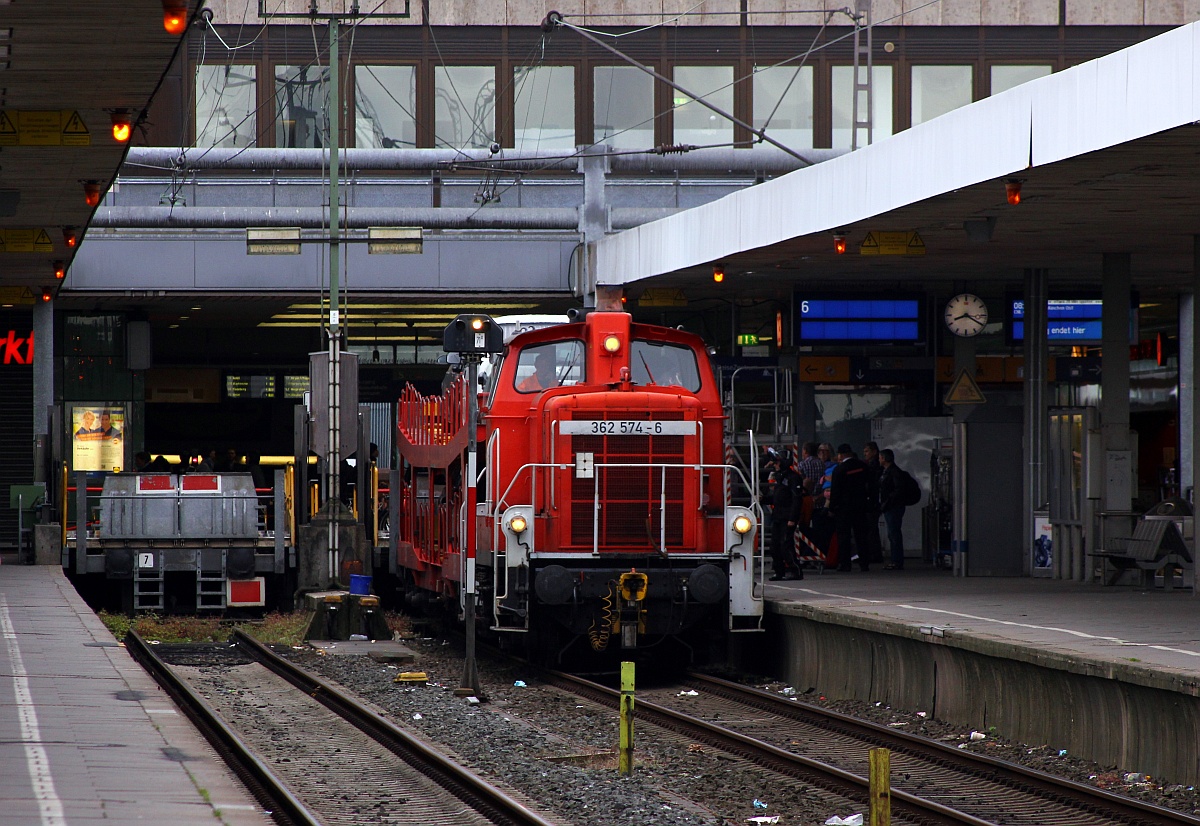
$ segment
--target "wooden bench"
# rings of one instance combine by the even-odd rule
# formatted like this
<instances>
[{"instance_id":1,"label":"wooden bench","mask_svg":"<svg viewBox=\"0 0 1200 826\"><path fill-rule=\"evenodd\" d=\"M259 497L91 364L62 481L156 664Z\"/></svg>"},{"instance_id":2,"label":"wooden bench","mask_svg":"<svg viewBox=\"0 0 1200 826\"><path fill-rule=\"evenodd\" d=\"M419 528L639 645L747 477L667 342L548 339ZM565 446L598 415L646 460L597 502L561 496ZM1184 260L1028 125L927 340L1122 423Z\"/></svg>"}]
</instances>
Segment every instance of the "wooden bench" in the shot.
<instances>
[{"instance_id":1,"label":"wooden bench","mask_svg":"<svg viewBox=\"0 0 1200 826\"><path fill-rule=\"evenodd\" d=\"M1153 584L1149 578L1164 568L1179 569L1185 572L1194 572L1194 560L1189 544L1184 538L1175 520L1161 517L1143 518L1137 522L1132 536L1124 539L1113 538L1107 541L1105 549L1094 551L1091 555L1103 558L1113 567L1104 584L1113 586L1125 572L1132 570L1139 571L1143 585ZM1173 569L1164 572L1164 588L1172 588Z\"/></svg>"}]
</instances>

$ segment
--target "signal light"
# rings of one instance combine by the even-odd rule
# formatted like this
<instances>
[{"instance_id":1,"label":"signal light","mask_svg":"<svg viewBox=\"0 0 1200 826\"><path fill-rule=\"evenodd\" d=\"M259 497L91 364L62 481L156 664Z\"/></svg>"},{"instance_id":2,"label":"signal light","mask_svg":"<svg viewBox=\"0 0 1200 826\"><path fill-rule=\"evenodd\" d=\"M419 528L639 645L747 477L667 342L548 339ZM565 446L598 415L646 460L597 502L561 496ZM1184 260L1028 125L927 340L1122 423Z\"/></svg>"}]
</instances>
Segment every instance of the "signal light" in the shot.
<instances>
[{"instance_id":1,"label":"signal light","mask_svg":"<svg viewBox=\"0 0 1200 826\"><path fill-rule=\"evenodd\" d=\"M69 249L73 249L77 246L78 240L78 235L77 228L72 226L67 226L62 229L64 244Z\"/></svg>"},{"instance_id":2,"label":"signal light","mask_svg":"<svg viewBox=\"0 0 1200 826\"><path fill-rule=\"evenodd\" d=\"M56 260L53 264L54 275L56 279L61 280L65 277L65 272L66 268L64 262L60 260Z\"/></svg>"},{"instance_id":3,"label":"signal light","mask_svg":"<svg viewBox=\"0 0 1200 826\"><path fill-rule=\"evenodd\" d=\"M839 255L845 254L847 247L846 237L842 234L835 234L833 239L834 241L834 249L836 254Z\"/></svg>"},{"instance_id":4,"label":"signal light","mask_svg":"<svg viewBox=\"0 0 1200 826\"><path fill-rule=\"evenodd\" d=\"M102 191L100 183L94 180L82 181L86 204L90 207L95 207L99 205L102 197Z\"/></svg>"},{"instance_id":5,"label":"signal light","mask_svg":"<svg viewBox=\"0 0 1200 826\"><path fill-rule=\"evenodd\" d=\"M485 326L485 320L481 318L476 317L471 320L471 326L474 331L478 332L483 330Z\"/></svg>"},{"instance_id":6,"label":"signal light","mask_svg":"<svg viewBox=\"0 0 1200 826\"><path fill-rule=\"evenodd\" d=\"M187 0L163 0L163 25L168 34L175 36L182 34L187 27L188 9Z\"/></svg>"},{"instance_id":7,"label":"signal light","mask_svg":"<svg viewBox=\"0 0 1200 826\"><path fill-rule=\"evenodd\" d=\"M125 143L129 141L132 133L133 123L133 119L128 111L118 110L111 113L112 129L112 135L115 140L120 143Z\"/></svg>"},{"instance_id":8,"label":"signal light","mask_svg":"<svg viewBox=\"0 0 1200 826\"><path fill-rule=\"evenodd\" d=\"M1010 179L1005 184L1006 196L1007 204L1015 206L1021 202L1021 181L1016 179Z\"/></svg>"},{"instance_id":9,"label":"signal light","mask_svg":"<svg viewBox=\"0 0 1200 826\"><path fill-rule=\"evenodd\" d=\"M713 280L717 283L722 283L725 276L724 266L720 264L715 264L713 267Z\"/></svg>"},{"instance_id":10,"label":"signal light","mask_svg":"<svg viewBox=\"0 0 1200 826\"><path fill-rule=\"evenodd\" d=\"M53 298L53 293L50 289L46 289L42 291L41 298L42 302L46 303L50 302Z\"/></svg>"}]
</instances>

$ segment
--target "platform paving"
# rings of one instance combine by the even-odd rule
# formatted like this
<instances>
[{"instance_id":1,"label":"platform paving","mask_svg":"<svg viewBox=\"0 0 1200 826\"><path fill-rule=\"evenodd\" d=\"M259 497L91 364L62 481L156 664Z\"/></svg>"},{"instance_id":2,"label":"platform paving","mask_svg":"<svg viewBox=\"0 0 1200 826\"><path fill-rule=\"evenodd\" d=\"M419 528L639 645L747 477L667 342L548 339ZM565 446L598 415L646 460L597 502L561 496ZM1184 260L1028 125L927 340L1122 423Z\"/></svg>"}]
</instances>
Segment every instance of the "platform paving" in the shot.
<instances>
[{"instance_id":1,"label":"platform paving","mask_svg":"<svg viewBox=\"0 0 1200 826\"><path fill-rule=\"evenodd\" d=\"M1200 600L1190 590L1097 585L1035 578L955 577L951 572L915 563L902 571L807 572L805 580L767 583L768 611L901 634L1075 672L1114 676L1130 682L1200 696Z\"/></svg>"},{"instance_id":2,"label":"platform paving","mask_svg":"<svg viewBox=\"0 0 1200 826\"><path fill-rule=\"evenodd\" d=\"M0 561L0 822L8 826L54 826L92 823L257 826L273 822L218 759L214 751L167 696L135 662L85 604L57 566L15 566L7 556Z\"/></svg>"}]
</instances>

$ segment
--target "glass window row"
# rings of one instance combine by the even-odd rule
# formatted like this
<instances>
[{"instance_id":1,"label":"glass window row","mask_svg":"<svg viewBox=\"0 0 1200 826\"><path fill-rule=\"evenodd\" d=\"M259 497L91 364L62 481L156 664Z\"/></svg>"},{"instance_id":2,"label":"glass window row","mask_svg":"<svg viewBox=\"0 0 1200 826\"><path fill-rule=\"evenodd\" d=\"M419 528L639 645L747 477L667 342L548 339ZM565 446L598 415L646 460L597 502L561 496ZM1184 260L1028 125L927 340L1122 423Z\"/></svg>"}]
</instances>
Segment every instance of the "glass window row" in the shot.
<instances>
[{"instance_id":1,"label":"glass window row","mask_svg":"<svg viewBox=\"0 0 1200 826\"><path fill-rule=\"evenodd\" d=\"M688 93L670 88L667 101L656 101L655 79L632 66L593 66L589 83L591 107L578 107L580 69L570 64L516 68L503 84L494 65L433 66L427 101L416 65L357 65L353 67L353 145L364 148L442 147L483 149L494 141L518 149L535 151L573 149L578 145L604 142L617 149L650 149L660 141L705 146L732 144L736 138L733 121L697 101L701 98L727 114L739 115L794 150L810 149L820 144L849 149L853 130L854 68L835 64L820 82L813 66L758 66L740 83L733 65L675 65L672 79ZM194 73L196 145L240 148L273 142L276 147L324 147L328 141L328 71L327 67L276 65L266 104L261 101L255 64L200 64ZM975 94L975 65L911 65L904 96L909 107L905 121L914 126L971 102ZM875 140L890 135L897 129L897 74L893 65L876 64L872 76L872 124ZM1052 73L1050 64L990 65L988 86L993 94ZM817 123L826 124L828 138L818 135ZM428 134L420 127L426 121L433 125ZM500 112L513 122L502 125Z\"/></svg>"}]
</instances>

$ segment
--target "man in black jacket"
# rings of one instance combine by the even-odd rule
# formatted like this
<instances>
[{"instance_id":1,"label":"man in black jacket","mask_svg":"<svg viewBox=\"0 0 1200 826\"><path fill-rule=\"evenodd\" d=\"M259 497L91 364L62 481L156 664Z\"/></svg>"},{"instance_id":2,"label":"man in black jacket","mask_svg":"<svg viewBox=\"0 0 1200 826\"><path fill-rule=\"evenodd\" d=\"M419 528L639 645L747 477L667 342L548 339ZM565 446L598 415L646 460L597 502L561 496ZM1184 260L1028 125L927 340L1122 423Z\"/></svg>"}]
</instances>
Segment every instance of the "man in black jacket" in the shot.
<instances>
[{"instance_id":1,"label":"man in black jacket","mask_svg":"<svg viewBox=\"0 0 1200 826\"><path fill-rule=\"evenodd\" d=\"M838 539L838 571L850 572L854 552L857 551L860 570L869 571L869 543L868 532L872 527L869 522L870 494L874 489L869 467L855 455L850 445L843 443L837 449L839 465L832 472L829 508L834 518L836 534Z\"/></svg>"},{"instance_id":2,"label":"man in black jacket","mask_svg":"<svg viewBox=\"0 0 1200 826\"><path fill-rule=\"evenodd\" d=\"M793 459L787 450L776 454L767 466L770 471L769 483L771 538L771 553L773 568L772 581L803 579L803 573L798 567L795 555L795 531L803 509L803 479L795 469Z\"/></svg>"},{"instance_id":3,"label":"man in black jacket","mask_svg":"<svg viewBox=\"0 0 1200 826\"><path fill-rule=\"evenodd\" d=\"M879 483L879 493L881 508L886 523L891 562L885 566L885 570L902 570L904 566L904 550L902 528L905 505L901 503L902 499L901 479L903 472L894 462L894 452L890 449L883 449L879 454L882 471Z\"/></svg>"}]
</instances>

